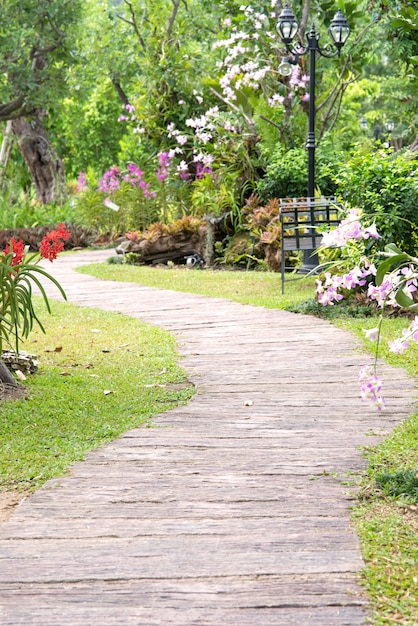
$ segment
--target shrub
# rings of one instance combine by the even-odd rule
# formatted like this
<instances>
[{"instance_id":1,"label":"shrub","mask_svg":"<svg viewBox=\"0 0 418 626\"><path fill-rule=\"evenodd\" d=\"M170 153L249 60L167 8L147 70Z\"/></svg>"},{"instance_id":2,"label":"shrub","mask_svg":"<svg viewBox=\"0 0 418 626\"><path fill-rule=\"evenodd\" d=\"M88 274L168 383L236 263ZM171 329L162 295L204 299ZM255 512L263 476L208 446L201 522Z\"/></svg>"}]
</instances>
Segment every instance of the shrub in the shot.
<instances>
[{"instance_id":1,"label":"shrub","mask_svg":"<svg viewBox=\"0 0 418 626\"><path fill-rule=\"evenodd\" d=\"M356 154L345 164L341 165L336 181L338 185L338 193L352 206L362 206L363 214L373 218L380 236L379 244L382 248L392 242L406 252L413 254L418 243L417 215L418 199L418 171L417 162L410 159L407 153L403 154L394 154L389 150L381 150L368 154Z\"/></svg>"},{"instance_id":2,"label":"shrub","mask_svg":"<svg viewBox=\"0 0 418 626\"><path fill-rule=\"evenodd\" d=\"M266 170L265 177L257 184L257 192L260 196L262 202L266 202L271 198L305 197L307 193L308 182L307 153L304 148L294 148L287 151L281 145L274 154ZM333 180L333 166L325 154L317 150L316 159L316 185L322 195L328 196L335 194L336 186Z\"/></svg>"}]
</instances>

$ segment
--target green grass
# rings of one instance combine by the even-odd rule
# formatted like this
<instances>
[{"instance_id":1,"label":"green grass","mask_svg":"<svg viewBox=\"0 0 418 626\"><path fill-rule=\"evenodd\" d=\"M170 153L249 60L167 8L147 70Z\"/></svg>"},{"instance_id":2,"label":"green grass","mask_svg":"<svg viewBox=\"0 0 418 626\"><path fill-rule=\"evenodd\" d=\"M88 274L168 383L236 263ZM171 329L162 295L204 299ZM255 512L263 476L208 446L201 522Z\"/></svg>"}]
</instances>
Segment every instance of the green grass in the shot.
<instances>
[{"instance_id":1,"label":"green grass","mask_svg":"<svg viewBox=\"0 0 418 626\"><path fill-rule=\"evenodd\" d=\"M368 448L365 452L368 462L368 468L364 475L357 506L353 513L353 521L358 532L366 565L361 579L368 594L372 609L371 623L377 626L393 624L417 625L418 603L418 551L417 547L418 525L418 505L412 489L412 495L402 488L399 495L382 486L380 478L382 474L399 483L399 476L410 479L418 473L418 413L415 413L378 446ZM313 278L286 283L285 296L281 295L280 275L272 273L184 270L186 269L161 269L123 265L96 264L83 268L83 272L105 279L137 282L143 285L225 298L239 302L271 308L297 308L306 312L315 312ZM387 340L397 337L409 323L405 318L384 319L382 328L383 334L380 356L394 367L403 367L418 380L418 343L402 355L393 355L387 348ZM373 352L376 345L365 339L363 330L377 326L377 319L364 310L364 317L351 317L353 311L345 310L343 316L339 317L341 310L336 307L328 307L327 316L334 323L359 337L365 351ZM310 299L311 303L300 305ZM357 307L355 313L363 312ZM382 427L385 418L382 412Z\"/></svg>"},{"instance_id":2,"label":"green grass","mask_svg":"<svg viewBox=\"0 0 418 626\"><path fill-rule=\"evenodd\" d=\"M189 270L185 268L152 268L147 266L117 265L104 263L90 265L78 269L82 273L92 274L97 277L106 280L116 280L124 282L136 282L146 286L159 288L170 289L175 291L193 293L214 297L224 297L234 301L269 308L284 308L293 304L301 302L312 296L315 282L313 278L300 278L286 283L284 297L281 293L281 278L279 274L273 272L208 270Z\"/></svg>"},{"instance_id":3,"label":"green grass","mask_svg":"<svg viewBox=\"0 0 418 626\"><path fill-rule=\"evenodd\" d=\"M178 366L174 340L169 333L124 316L91 309L80 309L68 304L52 303L53 316L46 314L41 301L37 298L37 306L46 329L46 336L39 329L33 332L23 348L39 357L40 365L38 373L27 380L28 398L16 401L3 401L0 407L0 489L34 489L50 478L62 475L71 463L84 457L87 451L115 438L132 427L151 424L154 415L189 399L192 394L192 386L178 384L185 380L184 371Z\"/></svg>"}]
</instances>

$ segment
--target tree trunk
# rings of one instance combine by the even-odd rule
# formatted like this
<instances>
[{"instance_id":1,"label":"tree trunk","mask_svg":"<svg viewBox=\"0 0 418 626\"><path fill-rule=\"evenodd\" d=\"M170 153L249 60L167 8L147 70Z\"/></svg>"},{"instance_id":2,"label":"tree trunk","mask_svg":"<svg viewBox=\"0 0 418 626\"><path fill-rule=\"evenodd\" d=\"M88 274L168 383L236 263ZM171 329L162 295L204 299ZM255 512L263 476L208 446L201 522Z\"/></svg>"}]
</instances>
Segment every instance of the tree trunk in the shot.
<instances>
[{"instance_id":1,"label":"tree trunk","mask_svg":"<svg viewBox=\"0 0 418 626\"><path fill-rule=\"evenodd\" d=\"M40 110L29 122L25 118L20 117L12 121L12 129L17 138L17 145L27 165L36 189L37 199L44 204L53 203L62 204L65 199L65 181L64 166L49 139L42 122L42 114Z\"/></svg>"},{"instance_id":2,"label":"tree trunk","mask_svg":"<svg viewBox=\"0 0 418 626\"><path fill-rule=\"evenodd\" d=\"M415 139L409 148L409 149L411 152L415 152L418 151L418 134L415 138Z\"/></svg>"},{"instance_id":3,"label":"tree trunk","mask_svg":"<svg viewBox=\"0 0 418 626\"><path fill-rule=\"evenodd\" d=\"M10 372L9 370L2 359L0 359L0 383L6 384L10 386L17 387L19 387L19 384Z\"/></svg>"},{"instance_id":4,"label":"tree trunk","mask_svg":"<svg viewBox=\"0 0 418 626\"><path fill-rule=\"evenodd\" d=\"M3 186L3 184L6 177L6 173L8 165L10 158L11 151L13 146L13 139L12 122L9 120L6 125L2 143L0 150L0 190Z\"/></svg>"}]
</instances>

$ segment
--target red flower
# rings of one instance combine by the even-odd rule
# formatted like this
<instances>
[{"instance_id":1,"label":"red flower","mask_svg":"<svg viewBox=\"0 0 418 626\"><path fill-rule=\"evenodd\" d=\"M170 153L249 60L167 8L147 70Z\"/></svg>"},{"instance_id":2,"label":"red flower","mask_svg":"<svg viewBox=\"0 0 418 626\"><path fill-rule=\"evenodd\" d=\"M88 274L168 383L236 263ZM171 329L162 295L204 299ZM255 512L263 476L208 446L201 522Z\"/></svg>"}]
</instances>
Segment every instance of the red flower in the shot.
<instances>
[{"instance_id":1,"label":"red flower","mask_svg":"<svg viewBox=\"0 0 418 626\"><path fill-rule=\"evenodd\" d=\"M4 252L7 256L12 250L13 256L11 261L11 265L14 266L18 265L24 260L25 246L23 240L16 241L12 236L9 242L5 247Z\"/></svg>"},{"instance_id":2,"label":"red flower","mask_svg":"<svg viewBox=\"0 0 418 626\"><path fill-rule=\"evenodd\" d=\"M40 244L40 253L42 257L48 259L52 262L63 249L64 251L64 242L69 239L70 235L64 224L60 223L58 229L59 230L53 230L47 233L42 240Z\"/></svg>"},{"instance_id":3,"label":"red flower","mask_svg":"<svg viewBox=\"0 0 418 626\"><path fill-rule=\"evenodd\" d=\"M62 239L63 241L67 241L70 237L71 236L65 225L66 224L60 223L58 227L58 231L57 232L58 238Z\"/></svg>"}]
</instances>

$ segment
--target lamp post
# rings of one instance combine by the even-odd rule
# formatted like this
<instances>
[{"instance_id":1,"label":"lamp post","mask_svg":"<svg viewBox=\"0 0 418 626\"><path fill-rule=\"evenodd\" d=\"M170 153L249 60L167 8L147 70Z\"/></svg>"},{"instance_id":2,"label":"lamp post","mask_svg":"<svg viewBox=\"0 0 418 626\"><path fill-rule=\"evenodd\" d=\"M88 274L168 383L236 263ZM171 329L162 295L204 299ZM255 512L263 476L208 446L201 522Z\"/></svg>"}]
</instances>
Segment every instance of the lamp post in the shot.
<instances>
[{"instance_id":1,"label":"lamp post","mask_svg":"<svg viewBox=\"0 0 418 626\"><path fill-rule=\"evenodd\" d=\"M310 79L309 98L309 124L306 145L308 156L308 202L315 197L315 151L316 147L315 136L315 86L316 54L328 58L340 56L341 49L344 45L350 33L350 29L346 20L339 9L335 15L328 30L332 43L327 43L321 48L319 44L320 35L316 30L314 22L306 36L307 46L297 43L292 43L299 27L297 20L287 2L278 19L277 30L289 56L283 58L278 70L281 75L288 76L291 72L291 66L296 64L301 56L310 54L310 66L309 75ZM319 262L313 250L305 250L301 271L307 273L315 268ZM313 207L311 209L311 225L314 225Z\"/></svg>"}]
</instances>

